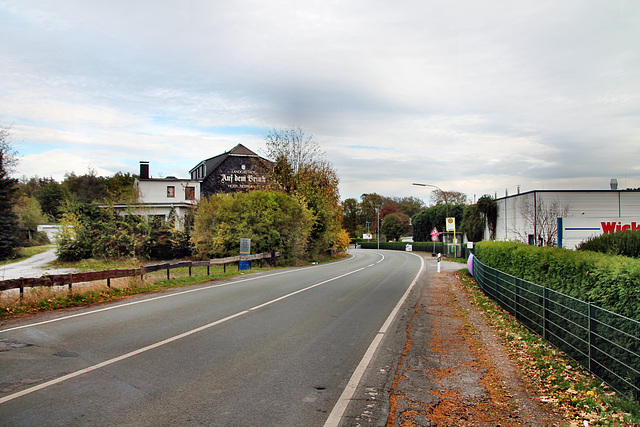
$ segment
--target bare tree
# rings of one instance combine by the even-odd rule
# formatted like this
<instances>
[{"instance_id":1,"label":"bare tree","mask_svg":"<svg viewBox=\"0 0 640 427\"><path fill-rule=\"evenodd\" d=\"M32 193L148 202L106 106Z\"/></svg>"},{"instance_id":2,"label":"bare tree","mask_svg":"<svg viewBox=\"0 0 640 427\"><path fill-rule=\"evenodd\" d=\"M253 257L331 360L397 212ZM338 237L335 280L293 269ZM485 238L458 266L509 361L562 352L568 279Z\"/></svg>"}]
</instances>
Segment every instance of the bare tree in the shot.
<instances>
[{"instance_id":1,"label":"bare tree","mask_svg":"<svg viewBox=\"0 0 640 427\"><path fill-rule=\"evenodd\" d=\"M431 199L433 203L437 206L446 204L450 204L454 205L459 204L466 204L467 200L467 196L463 193L455 191L445 191L438 189L432 191L431 195Z\"/></svg>"},{"instance_id":2,"label":"bare tree","mask_svg":"<svg viewBox=\"0 0 640 427\"><path fill-rule=\"evenodd\" d=\"M19 161L16 150L13 147L11 139L11 135L10 128L6 127L0 126L0 169L4 170L9 176L15 169Z\"/></svg>"},{"instance_id":3,"label":"bare tree","mask_svg":"<svg viewBox=\"0 0 640 427\"><path fill-rule=\"evenodd\" d=\"M305 135L304 131L299 127L292 127L281 129L272 129L265 138L267 156L276 161L280 159L286 159L294 175L298 173L307 166L325 161L325 154L318 143L314 141L312 135Z\"/></svg>"},{"instance_id":4,"label":"bare tree","mask_svg":"<svg viewBox=\"0 0 640 427\"><path fill-rule=\"evenodd\" d=\"M529 197L522 198L519 203L519 207L521 215L525 222L525 227L512 227L510 231L525 243L529 243L529 235L533 235L536 244L547 246L555 246L557 242L557 218L562 217L567 217L571 210L570 204L563 203L558 199L550 200L538 199L534 192L533 198Z\"/></svg>"}]
</instances>

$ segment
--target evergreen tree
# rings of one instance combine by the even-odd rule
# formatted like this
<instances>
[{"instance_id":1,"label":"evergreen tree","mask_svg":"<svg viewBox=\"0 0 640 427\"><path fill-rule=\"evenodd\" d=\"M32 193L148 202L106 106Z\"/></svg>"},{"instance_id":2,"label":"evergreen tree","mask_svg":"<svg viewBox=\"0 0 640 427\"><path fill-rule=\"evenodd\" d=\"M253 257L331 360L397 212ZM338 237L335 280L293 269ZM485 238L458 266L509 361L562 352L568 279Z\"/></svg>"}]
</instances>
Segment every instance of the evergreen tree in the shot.
<instances>
[{"instance_id":1,"label":"evergreen tree","mask_svg":"<svg viewBox=\"0 0 640 427\"><path fill-rule=\"evenodd\" d=\"M17 244L18 230L18 218L12 209L15 202L15 194L17 190L17 180L9 177L10 170L15 164L15 158L9 139L9 131L5 128L0 128L0 259L5 259L11 257L14 253L15 248Z\"/></svg>"}]
</instances>

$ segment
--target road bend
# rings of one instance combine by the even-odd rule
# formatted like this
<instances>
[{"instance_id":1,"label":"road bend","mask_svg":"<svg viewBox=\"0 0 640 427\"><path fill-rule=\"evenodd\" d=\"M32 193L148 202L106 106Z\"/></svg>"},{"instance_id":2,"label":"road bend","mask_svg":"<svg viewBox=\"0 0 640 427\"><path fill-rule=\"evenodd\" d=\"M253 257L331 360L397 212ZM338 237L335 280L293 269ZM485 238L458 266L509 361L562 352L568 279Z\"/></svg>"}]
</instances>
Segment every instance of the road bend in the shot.
<instances>
[{"instance_id":1,"label":"road bend","mask_svg":"<svg viewBox=\"0 0 640 427\"><path fill-rule=\"evenodd\" d=\"M0 405L0 425L125 425L316 426L337 424L362 370L391 323L409 289L424 272L424 260L416 254L390 251L356 250L346 259L332 263L244 275L233 279L140 296L109 304L41 315L5 322L0 328Z\"/></svg>"}]
</instances>

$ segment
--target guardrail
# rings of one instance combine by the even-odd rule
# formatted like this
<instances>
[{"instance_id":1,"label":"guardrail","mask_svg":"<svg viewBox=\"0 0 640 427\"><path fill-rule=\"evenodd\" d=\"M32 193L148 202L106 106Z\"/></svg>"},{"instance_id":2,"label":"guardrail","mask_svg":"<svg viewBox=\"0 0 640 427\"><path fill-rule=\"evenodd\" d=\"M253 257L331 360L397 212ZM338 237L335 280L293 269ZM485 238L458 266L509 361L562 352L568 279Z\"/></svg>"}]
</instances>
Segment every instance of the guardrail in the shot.
<instances>
[{"instance_id":1,"label":"guardrail","mask_svg":"<svg viewBox=\"0 0 640 427\"><path fill-rule=\"evenodd\" d=\"M24 296L24 288L63 286L68 286L71 292L73 283L82 283L101 280L107 280L107 286L110 287L111 283L111 279L140 276L141 280L144 280L144 275L148 273L164 270L167 272L167 280L170 280L170 270L180 268L188 268L191 277L193 267L207 267L207 276L210 272L210 266L215 265L222 265L225 272L228 264L237 263L241 261L269 260L272 265L277 257L281 256L280 252L275 252L271 253L265 253L243 256L238 256L206 260L204 261L182 261L170 263L150 264L134 269L117 269L80 273L54 274L46 275L36 278L23 278L0 281L0 291L4 291L14 289L19 289L21 298Z\"/></svg>"},{"instance_id":2,"label":"guardrail","mask_svg":"<svg viewBox=\"0 0 640 427\"><path fill-rule=\"evenodd\" d=\"M599 307L553 290L518 278L487 266L474 257L473 271L476 282L483 292L498 303L529 329L543 337L550 343L564 352L623 396L636 401L640 400L640 322L617 314Z\"/></svg>"}]
</instances>

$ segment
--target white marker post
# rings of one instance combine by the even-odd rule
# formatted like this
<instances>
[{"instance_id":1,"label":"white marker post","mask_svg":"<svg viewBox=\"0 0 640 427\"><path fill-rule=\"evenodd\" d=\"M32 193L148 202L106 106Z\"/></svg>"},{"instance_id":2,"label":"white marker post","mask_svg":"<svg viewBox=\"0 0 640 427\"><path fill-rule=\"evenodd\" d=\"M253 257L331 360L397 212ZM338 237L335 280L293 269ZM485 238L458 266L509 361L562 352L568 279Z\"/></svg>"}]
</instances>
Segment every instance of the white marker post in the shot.
<instances>
[{"instance_id":1,"label":"white marker post","mask_svg":"<svg viewBox=\"0 0 640 427\"><path fill-rule=\"evenodd\" d=\"M438 253L437 258L437 272L440 273L441 271L441 253Z\"/></svg>"}]
</instances>

